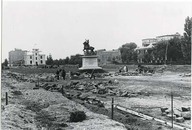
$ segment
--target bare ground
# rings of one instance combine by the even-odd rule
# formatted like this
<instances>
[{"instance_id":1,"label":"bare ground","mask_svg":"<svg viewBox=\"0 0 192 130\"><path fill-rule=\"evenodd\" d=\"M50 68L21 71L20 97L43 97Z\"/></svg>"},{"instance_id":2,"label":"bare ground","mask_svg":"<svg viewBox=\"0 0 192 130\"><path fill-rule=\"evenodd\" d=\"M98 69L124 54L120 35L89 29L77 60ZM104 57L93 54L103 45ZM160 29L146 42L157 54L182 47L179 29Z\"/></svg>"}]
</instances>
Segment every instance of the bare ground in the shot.
<instances>
[{"instance_id":1,"label":"bare ground","mask_svg":"<svg viewBox=\"0 0 192 130\"><path fill-rule=\"evenodd\" d=\"M109 129L116 130L116 129L120 130L124 130L126 129L124 125L110 119L106 116L94 113L90 111L81 105L62 96L62 94L57 92L51 92L41 89L37 90L33 90L34 84L30 83L17 82L17 81L6 77L3 73L2 76L2 86L1 97L2 95L1 102L2 100L1 109L1 117L2 125L1 129L4 130L62 130L84 130L82 129L91 130L104 130ZM88 117L82 122L69 122L70 112L77 110L84 111ZM9 98L9 104L5 106L5 92L8 92Z\"/></svg>"},{"instance_id":2,"label":"bare ground","mask_svg":"<svg viewBox=\"0 0 192 130\"><path fill-rule=\"evenodd\" d=\"M149 93L146 95L138 95L140 96L130 98L126 97L115 97L115 102L121 105L135 110L136 111L162 119L167 121L171 120L161 115L160 107L166 107L170 108L171 104L170 97L170 93L173 92L174 96L174 109L181 109L182 106L191 106L191 77L183 77L184 73L190 73L190 66L168 66L166 70L162 73L156 73L152 76L119 76L107 77L104 79L95 79L101 81L112 79L116 79L120 82L116 87L116 89L126 90L132 92ZM139 118L126 113L115 110L114 119L124 124L128 130L131 128L134 130L153 130L160 129L167 130L172 129L159 123L152 121L144 121ZM111 99L114 96L107 96L95 95L101 100L105 102L106 109L100 109L97 107L82 103L85 107L92 111L97 113L106 115L110 117ZM84 122L79 124L74 124L66 123L69 129L78 129L80 128L93 129L91 126L101 129L102 128L108 129L108 125L113 127L115 124L110 124L111 120L104 122L109 123L106 127L101 123L103 119L99 119L98 123L88 122L88 124ZM64 108L61 103L54 104L54 102L59 102L55 100L51 101L48 100L51 105L47 108L43 108L42 110L51 112L47 116L45 113L41 115L52 119L52 115L54 115L55 110L60 111L59 109L68 109L70 108ZM10 98L14 98L14 100L10 100L14 106L9 105L7 106L4 105L5 111L2 111L2 115L7 112L12 110L17 111L21 111L21 109L25 108L26 104L21 103L21 106L15 105L16 103L20 104L19 96L15 98L11 96ZM26 94L30 101L34 101L36 98L36 94L34 90L33 91L29 90L32 87L26 83L24 86L29 88L24 89L16 86L17 90L21 90L24 95ZM6 87L2 88L2 99L3 103L5 100L3 97L5 97L4 92L7 91L10 93L15 86L10 84L20 84L15 81L10 81L3 83ZM28 121L29 128L38 127L44 128L44 126L39 126L38 123L34 123L33 119ZM12 126L15 124L11 124L10 121L13 117L7 121L7 114L1 119L5 119L4 126ZM186 119L184 123L179 123L179 125L190 127L190 121ZM54 118L51 124L58 128L58 124L55 122L60 122L58 120L54 122ZM42 97L36 101L43 103L41 104L46 104ZM56 99L61 96L56 95L50 99ZM28 112L28 111L24 113L37 114L37 113L32 111ZM62 84L65 84L69 81L58 81ZM124 127L120 125L115 123L116 124L114 128L118 130L117 126ZM61 113L56 113L56 115L65 115L67 114ZM131 71L133 71L135 66L132 66ZM73 100L76 102L81 103L81 101ZM77 105L72 105L70 109ZM12 109L5 108L11 106ZM9 89L6 89L8 85ZM44 90L40 90L44 93ZM45 93L50 93L46 91ZM15 128L20 128L15 126ZM29 94L28 91L31 91ZM50 122L49 120L46 122ZM30 125L30 121L32 122ZM83 126L85 127L78 127Z\"/></svg>"}]
</instances>

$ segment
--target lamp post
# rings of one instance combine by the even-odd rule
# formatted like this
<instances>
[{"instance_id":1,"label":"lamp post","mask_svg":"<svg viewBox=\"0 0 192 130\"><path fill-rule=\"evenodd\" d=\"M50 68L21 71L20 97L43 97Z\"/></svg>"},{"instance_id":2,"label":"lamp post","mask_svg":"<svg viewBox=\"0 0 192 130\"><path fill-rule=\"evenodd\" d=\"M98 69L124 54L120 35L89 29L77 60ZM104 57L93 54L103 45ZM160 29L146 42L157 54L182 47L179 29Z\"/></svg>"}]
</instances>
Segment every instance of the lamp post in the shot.
<instances>
[{"instance_id":1,"label":"lamp post","mask_svg":"<svg viewBox=\"0 0 192 130\"><path fill-rule=\"evenodd\" d=\"M166 45L165 58L165 66L167 62L167 57L168 45L168 41L166 41Z\"/></svg>"}]
</instances>

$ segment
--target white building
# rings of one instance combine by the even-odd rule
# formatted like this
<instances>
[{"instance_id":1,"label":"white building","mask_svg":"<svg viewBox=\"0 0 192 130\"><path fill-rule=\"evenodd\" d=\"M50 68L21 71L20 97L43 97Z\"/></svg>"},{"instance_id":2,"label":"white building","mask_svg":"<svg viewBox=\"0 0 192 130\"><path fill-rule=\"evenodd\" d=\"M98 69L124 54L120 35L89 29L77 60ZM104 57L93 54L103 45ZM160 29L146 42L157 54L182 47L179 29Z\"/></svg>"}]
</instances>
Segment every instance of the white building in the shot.
<instances>
[{"instance_id":1,"label":"white building","mask_svg":"<svg viewBox=\"0 0 192 130\"><path fill-rule=\"evenodd\" d=\"M158 42L162 41L166 41L170 40L174 38L181 38L181 36L178 32L175 34L170 35L166 35L158 36L156 37L157 41Z\"/></svg>"},{"instance_id":2,"label":"white building","mask_svg":"<svg viewBox=\"0 0 192 130\"><path fill-rule=\"evenodd\" d=\"M24 56L24 65L45 65L46 64L45 61L45 54L40 54L41 50L40 52L39 49L33 49L32 52L27 52Z\"/></svg>"},{"instance_id":3,"label":"white building","mask_svg":"<svg viewBox=\"0 0 192 130\"><path fill-rule=\"evenodd\" d=\"M157 40L156 38L145 38L147 39L142 39L142 46L145 47L149 46L150 44L154 44L158 41Z\"/></svg>"}]
</instances>

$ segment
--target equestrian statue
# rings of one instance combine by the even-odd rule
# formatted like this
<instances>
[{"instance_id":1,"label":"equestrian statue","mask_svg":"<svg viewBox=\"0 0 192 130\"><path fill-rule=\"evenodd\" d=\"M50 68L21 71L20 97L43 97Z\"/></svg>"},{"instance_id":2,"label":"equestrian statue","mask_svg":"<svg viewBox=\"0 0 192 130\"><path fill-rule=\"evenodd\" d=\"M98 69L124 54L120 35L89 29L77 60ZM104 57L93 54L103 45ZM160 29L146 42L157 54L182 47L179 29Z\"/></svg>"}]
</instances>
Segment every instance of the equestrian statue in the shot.
<instances>
[{"instance_id":1,"label":"equestrian statue","mask_svg":"<svg viewBox=\"0 0 192 130\"><path fill-rule=\"evenodd\" d=\"M83 50L85 55L95 55L96 53L94 51L94 47L90 46L89 44L89 40L85 40L84 44L83 42L84 46L84 49Z\"/></svg>"}]
</instances>

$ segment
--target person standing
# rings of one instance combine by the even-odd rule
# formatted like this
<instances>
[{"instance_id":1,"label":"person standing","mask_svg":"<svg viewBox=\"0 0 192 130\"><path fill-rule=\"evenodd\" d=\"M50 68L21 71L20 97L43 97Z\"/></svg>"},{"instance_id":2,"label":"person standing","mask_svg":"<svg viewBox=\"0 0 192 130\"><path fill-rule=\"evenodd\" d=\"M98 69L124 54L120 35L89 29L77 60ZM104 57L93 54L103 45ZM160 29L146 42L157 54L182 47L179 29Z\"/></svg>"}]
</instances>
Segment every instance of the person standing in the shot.
<instances>
[{"instance_id":1,"label":"person standing","mask_svg":"<svg viewBox=\"0 0 192 130\"><path fill-rule=\"evenodd\" d=\"M56 77L58 81L59 79L59 75L60 71L58 69L56 72Z\"/></svg>"},{"instance_id":2,"label":"person standing","mask_svg":"<svg viewBox=\"0 0 192 130\"><path fill-rule=\"evenodd\" d=\"M65 80L66 72L63 68L61 75L63 78L63 80Z\"/></svg>"}]
</instances>

